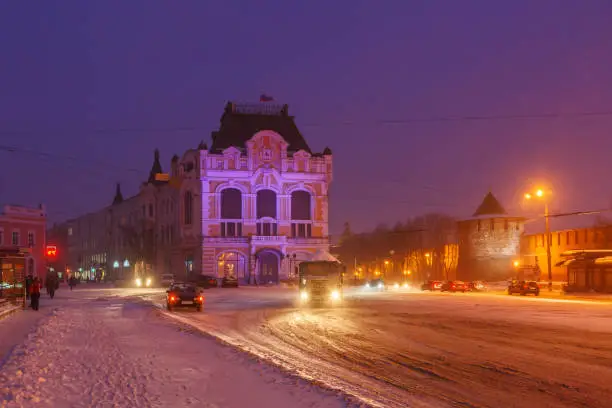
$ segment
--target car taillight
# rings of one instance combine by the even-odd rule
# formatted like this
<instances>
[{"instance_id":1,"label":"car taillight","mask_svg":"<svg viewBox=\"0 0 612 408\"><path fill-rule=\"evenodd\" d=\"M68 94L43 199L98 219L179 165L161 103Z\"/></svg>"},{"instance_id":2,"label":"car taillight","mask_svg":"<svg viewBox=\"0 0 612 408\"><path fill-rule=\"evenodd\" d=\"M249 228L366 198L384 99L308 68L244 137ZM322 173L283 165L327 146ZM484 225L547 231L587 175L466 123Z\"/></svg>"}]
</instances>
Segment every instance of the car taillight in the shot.
<instances>
[{"instance_id":1,"label":"car taillight","mask_svg":"<svg viewBox=\"0 0 612 408\"><path fill-rule=\"evenodd\" d=\"M175 297L173 296L171 296L169 297L170 301L174 301L175 299Z\"/></svg>"},{"instance_id":2,"label":"car taillight","mask_svg":"<svg viewBox=\"0 0 612 408\"><path fill-rule=\"evenodd\" d=\"M199 296L201 297L198 297L198 300L202 302L203 300L203 296Z\"/></svg>"}]
</instances>

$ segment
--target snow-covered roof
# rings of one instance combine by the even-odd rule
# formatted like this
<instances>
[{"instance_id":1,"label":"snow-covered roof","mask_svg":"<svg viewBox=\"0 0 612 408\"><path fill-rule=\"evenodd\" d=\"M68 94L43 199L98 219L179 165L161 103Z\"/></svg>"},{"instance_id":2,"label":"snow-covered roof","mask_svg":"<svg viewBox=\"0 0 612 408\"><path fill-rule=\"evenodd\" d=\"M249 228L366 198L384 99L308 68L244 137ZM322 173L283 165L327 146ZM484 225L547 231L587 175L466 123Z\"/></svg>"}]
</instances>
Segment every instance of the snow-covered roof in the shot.
<instances>
[{"instance_id":1,"label":"snow-covered roof","mask_svg":"<svg viewBox=\"0 0 612 408\"><path fill-rule=\"evenodd\" d=\"M323 261L336 262L340 262L339 260L328 252L324 250L317 250L313 255L312 259L310 260L315 261Z\"/></svg>"}]
</instances>

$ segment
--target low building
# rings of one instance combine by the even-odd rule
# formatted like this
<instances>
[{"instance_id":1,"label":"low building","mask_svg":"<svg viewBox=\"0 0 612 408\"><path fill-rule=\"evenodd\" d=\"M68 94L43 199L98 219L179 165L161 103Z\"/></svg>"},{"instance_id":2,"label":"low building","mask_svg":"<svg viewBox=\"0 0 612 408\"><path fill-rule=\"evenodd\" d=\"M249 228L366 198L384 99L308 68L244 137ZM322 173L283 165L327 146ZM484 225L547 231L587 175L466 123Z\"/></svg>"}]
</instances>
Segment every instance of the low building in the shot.
<instances>
[{"instance_id":1,"label":"low building","mask_svg":"<svg viewBox=\"0 0 612 408\"><path fill-rule=\"evenodd\" d=\"M5 205L0 215L0 249L8 250L12 249L26 254L25 264L26 274L30 274L44 279L46 272L45 246L46 244L46 227L47 215L44 205L35 208L13 205Z\"/></svg>"}]
</instances>

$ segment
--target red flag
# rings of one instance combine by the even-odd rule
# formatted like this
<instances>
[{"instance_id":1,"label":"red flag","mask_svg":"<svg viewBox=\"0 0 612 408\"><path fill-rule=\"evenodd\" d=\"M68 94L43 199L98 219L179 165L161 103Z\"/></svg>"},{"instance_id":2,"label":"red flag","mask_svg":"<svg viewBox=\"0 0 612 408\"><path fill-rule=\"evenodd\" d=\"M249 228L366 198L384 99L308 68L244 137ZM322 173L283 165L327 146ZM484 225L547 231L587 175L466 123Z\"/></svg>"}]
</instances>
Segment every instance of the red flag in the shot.
<instances>
[{"instance_id":1,"label":"red flag","mask_svg":"<svg viewBox=\"0 0 612 408\"><path fill-rule=\"evenodd\" d=\"M260 97L260 102L269 102L274 100L273 97L270 96L265 94L261 94Z\"/></svg>"}]
</instances>

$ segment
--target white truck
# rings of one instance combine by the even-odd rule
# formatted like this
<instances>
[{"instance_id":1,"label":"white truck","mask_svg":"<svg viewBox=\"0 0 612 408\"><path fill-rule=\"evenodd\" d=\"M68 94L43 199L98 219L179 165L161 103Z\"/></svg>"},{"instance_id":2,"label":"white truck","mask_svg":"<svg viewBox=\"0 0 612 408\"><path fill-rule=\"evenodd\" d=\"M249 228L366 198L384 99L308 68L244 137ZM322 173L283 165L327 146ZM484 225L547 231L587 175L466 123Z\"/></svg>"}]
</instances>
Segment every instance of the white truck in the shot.
<instances>
[{"instance_id":1,"label":"white truck","mask_svg":"<svg viewBox=\"0 0 612 408\"><path fill-rule=\"evenodd\" d=\"M309 261L301 262L299 266L299 291L300 301L302 305L310 304L315 305L329 304L333 305L338 304L342 301L343 295L342 289L343 283L343 275L345 271L345 267L339 262L335 261L322 260L320 261Z\"/></svg>"}]
</instances>

